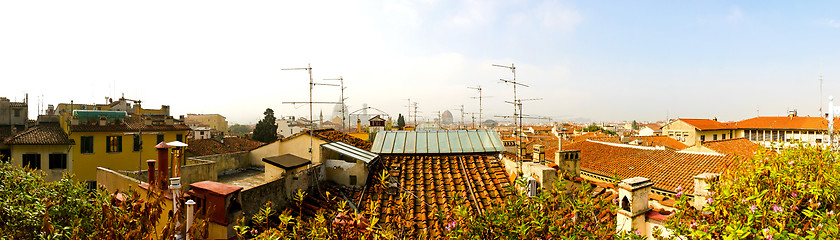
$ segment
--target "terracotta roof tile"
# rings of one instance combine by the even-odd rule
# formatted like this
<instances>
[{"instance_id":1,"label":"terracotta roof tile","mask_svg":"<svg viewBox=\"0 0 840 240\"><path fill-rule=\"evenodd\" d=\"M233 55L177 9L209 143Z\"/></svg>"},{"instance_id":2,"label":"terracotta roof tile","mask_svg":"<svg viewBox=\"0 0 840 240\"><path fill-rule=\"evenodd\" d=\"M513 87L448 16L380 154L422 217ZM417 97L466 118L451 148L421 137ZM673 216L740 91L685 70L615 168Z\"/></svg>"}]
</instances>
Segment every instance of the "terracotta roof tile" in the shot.
<instances>
[{"instance_id":1,"label":"terracotta roof tile","mask_svg":"<svg viewBox=\"0 0 840 240\"><path fill-rule=\"evenodd\" d=\"M322 129L314 130L313 133L315 136L329 142L343 142L354 146L358 148L370 151L372 143L364 140L334 129L328 128L326 129ZM285 141L296 137L304 134L308 134L308 131L302 131L293 135L283 139L280 141Z\"/></svg>"},{"instance_id":2,"label":"terracotta roof tile","mask_svg":"<svg viewBox=\"0 0 840 240\"><path fill-rule=\"evenodd\" d=\"M681 186L688 192L693 192L693 177L702 173L719 173L735 162L735 157L715 154L692 153L667 150L657 150L652 148L588 141L573 144L563 149L581 150L581 170L590 172L609 177L616 176L621 179L639 176L649 178L654 184L654 188L672 192L676 187Z\"/></svg>"},{"instance_id":3,"label":"terracotta roof tile","mask_svg":"<svg viewBox=\"0 0 840 240\"><path fill-rule=\"evenodd\" d=\"M732 124L719 122L715 120L709 119L688 119L680 118L679 120L684 122L697 128L697 129L704 130L730 129L734 126L730 125Z\"/></svg>"},{"instance_id":4,"label":"terracotta roof tile","mask_svg":"<svg viewBox=\"0 0 840 240\"><path fill-rule=\"evenodd\" d=\"M762 149L761 146L747 139L743 138L733 138L735 139L730 139L710 141L703 142L702 145L719 153L739 157L742 159L749 159L759 151Z\"/></svg>"},{"instance_id":5,"label":"terracotta roof tile","mask_svg":"<svg viewBox=\"0 0 840 240\"><path fill-rule=\"evenodd\" d=\"M510 194L505 187L509 185L508 175L499 161L493 157L477 155L385 155L382 159L381 164L376 164L370 173L378 173L395 166L396 171L393 176L397 179L399 187L412 194L403 202L399 202L399 196L392 196L386 193L387 187L368 187L361 205L366 207L372 202L378 202L380 209L378 216L384 224L394 224L398 215L405 214L407 222L401 222L410 228L408 236L418 237L420 233L425 231L428 237L433 238L441 237L442 230L437 228L443 225L443 219L437 219L435 213L439 211L446 212L452 211L456 205L463 204L477 213L481 211L502 204L504 197ZM376 178L371 178L370 186L380 186Z\"/></svg>"},{"instance_id":6,"label":"terracotta roof tile","mask_svg":"<svg viewBox=\"0 0 840 240\"><path fill-rule=\"evenodd\" d=\"M825 118L819 117L757 117L735 122L735 127L742 129L790 129L813 130L827 130L828 126L828 122ZM835 120L835 127L839 123Z\"/></svg>"},{"instance_id":7,"label":"terracotta roof tile","mask_svg":"<svg viewBox=\"0 0 840 240\"><path fill-rule=\"evenodd\" d=\"M677 140L667 136L629 136L629 142L637 141L638 145L652 147L662 146L670 149L679 150L683 149L688 148L688 146Z\"/></svg>"},{"instance_id":8,"label":"terracotta roof tile","mask_svg":"<svg viewBox=\"0 0 840 240\"><path fill-rule=\"evenodd\" d=\"M21 132L14 136L6 138L4 141L6 145L75 145L74 141L68 137L68 135L63 131L58 123L43 123L30 128L25 131Z\"/></svg>"}]
</instances>

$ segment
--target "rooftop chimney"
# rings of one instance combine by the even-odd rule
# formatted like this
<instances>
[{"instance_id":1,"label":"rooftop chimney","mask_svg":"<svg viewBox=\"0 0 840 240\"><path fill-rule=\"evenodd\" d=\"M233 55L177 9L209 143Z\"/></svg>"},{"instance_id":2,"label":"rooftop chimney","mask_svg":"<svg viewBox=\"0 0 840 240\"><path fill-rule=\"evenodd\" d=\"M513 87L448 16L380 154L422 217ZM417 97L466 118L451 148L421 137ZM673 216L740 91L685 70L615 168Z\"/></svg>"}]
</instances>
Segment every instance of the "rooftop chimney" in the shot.
<instances>
[{"instance_id":1,"label":"rooftop chimney","mask_svg":"<svg viewBox=\"0 0 840 240\"><path fill-rule=\"evenodd\" d=\"M150 188L154 187L155 177L155 164L156 160L147 160L148 168L147 167L148 173L148 183Z\"/></svg>"},{"instance_id":2,"label":"rooftop chimney","mask_svg":"<svg viewBox=\"0 0 840 240\"><path fill-rule=\"evenodd\" d=\"M168 189L167 182L166 180L169 178L168 168L169 164L168 158L169 154L169 148L171 147L164 142L162 142L155 146L158 153L158 161L161 163L158 163L158 173L159 175L156 181L160 187L160 189L164 190Z\"/></svg>"},{"instance_id":3,"label":"rooftop chimney","mask_svg":"<svg viewBox=\"0 0 840 240\"><path fill-rule=\"evenodd\" d=\"M165 125L173 125L174 123L174 118L170 116L167 116L165 119Z\"/></svg>"},{"instance_id":4,"label":"rooftop chimney","mask_svg":"<svg viewBox=\"0 0 840 240\"><path fill-rule=\"evenodd\" d=\"M107 118L103 116L99 117L98 125L103 126L105 126L107 123Z\"/></svg>"}]
</instances>

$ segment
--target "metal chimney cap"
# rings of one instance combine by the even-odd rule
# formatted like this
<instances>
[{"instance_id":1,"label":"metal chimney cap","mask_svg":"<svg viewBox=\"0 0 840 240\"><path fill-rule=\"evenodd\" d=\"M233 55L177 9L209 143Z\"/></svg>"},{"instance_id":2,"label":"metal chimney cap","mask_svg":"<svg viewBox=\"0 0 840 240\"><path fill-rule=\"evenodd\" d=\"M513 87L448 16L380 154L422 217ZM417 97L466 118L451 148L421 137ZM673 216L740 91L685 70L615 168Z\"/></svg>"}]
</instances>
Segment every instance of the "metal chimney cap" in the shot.
<instances>
[{"instance_id":1,"label":"metal chimney cap","mask_svg":"<svg viewBox=\"0 0 840 240\"><path fill-rule=\"evenodd\" d=\"M164 142L163 142L159 143L159 144L155 146L155 148L160 149L167 149L171 147L172 146L170 146L166 143Z\"/></svg>"},{"instance_id":2,"label":"metal chimney cap","mask_svg":"<svg viewBox=\"0 0 840 240\"><path fill-rule=\"evenodd\" d=\"M188 145L188 144L178 141L175 141L167 143L168 146L173 147L187 147Z\"/></svg>"}]
</instances>

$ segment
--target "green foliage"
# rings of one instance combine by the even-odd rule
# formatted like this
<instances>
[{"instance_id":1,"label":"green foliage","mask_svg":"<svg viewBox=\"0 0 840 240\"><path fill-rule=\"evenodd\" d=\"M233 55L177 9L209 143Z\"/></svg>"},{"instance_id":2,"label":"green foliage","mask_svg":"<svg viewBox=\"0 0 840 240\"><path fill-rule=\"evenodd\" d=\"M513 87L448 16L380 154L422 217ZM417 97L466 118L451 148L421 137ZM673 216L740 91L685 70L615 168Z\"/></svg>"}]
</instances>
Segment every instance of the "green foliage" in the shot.
<instances>
[{"instance_id":1,"label":"green foliage","mask_svg":"<svg viewBox=\"0 0 840 240\"><path fill-rule=\"evenodd\" d=\"M594 124L592 124L587 127L582 129L583 132L595 132L600 131L603 133L610 135L617 135L617 133L613 131L604 129L600 126L598 126Z\"/></svg>"},{"instance_id":2,"label":"green foliage","mask_svg":"<svg viewBox=\"0 0 840 240\"><path fill-rule=\"evenodd\" d=\"M720 176L720 180L709 185L710 199L700 212L689 205L691 203L685 193L677 202L678 213L668 220L667 227L677 235L692 239L790 239L818 239L833 238L839 235L837 212L838 208L837 195L840 190L840 165L837 161L839 154L829 151L812 147L801 146L793 149L787 149L773 156L760 154L744 162L740 167L734 168Z\"/></svg>"},{"instance_id":3,"label":"green foliage","mask_svg":"<svg viewBox=\"0 0 840 240\"><path fill-rule=\"evenodd\" d=\"M406 125L405 120L403 115L399 114L398 115L397 123L398 129L402 130L405 126Z\"/></svg>"},{"instance_id":4,"label":"green foliage","mask_svg":"<svg viewBox=\"0 0 840 240\"><path fill-rule=\"evenodd\" d=\"M0 239L167 239L174 234L174 219L180 219L184 223L184 217L177 213L173 218L172 210L168 212L170 221L163 223L163 228L159 233L156 228L160 223L163 212L163 201L170 201L157 192L152 192L142 198L139 193L132 191L119 193L121 199L117 198L118 193L108 194L103 188L88 190L84 184L71 180L70 176L64 176L61 180L54 182L46 182L42 173L15 167L3 162L0 166ZM197 230L206 227L200 219L192 230L195 236L206 236L206 231Z\"/></svg>"},{"instance_id":5,"label":"green foliage","mask_svg":"<svg viewBox=\"0 0 840 240\"><path fill-rule=\"evenodd\" d=\"M237 136L241 136L250 132L250 128L247 126L242 125L238 124L234 124L233 126L229 127L229 130L231 134Z\"/></svg>"},{"instance_id":6,"label":"green foliage","mask_svg":"<svg viewBox=\"0 0 840 240\"><path fill-rule=\"evenodd\" d=\"M564 239L568 238L587 239L602 239L606 237L612 237L615 233L615 205L607 200L592 197L592 187L587 183L578 185L565 181L557 181L554 185L543 191L535 197L529 197L522 195L515 195L508 198L503 205L485 210L482 214L474 214L467 206L460 206L448 216L452 219L445 227L451 239ZM517 180L516 184L521 186L525 184L523 180Z\"/></svg>"},{"instance_id":7,"label":"green foliage","mask_svg":"<svg viewBox=\"0 0 840 240\"><path fill-rule=\"evenodd\" d=\"M257 123L254 129L252 138L255 140L266 143L271 142L277 140L277 130L276 119L274 115L274 111L268 107L264 113L264 118Z\"/></svg>"}]
</instances>

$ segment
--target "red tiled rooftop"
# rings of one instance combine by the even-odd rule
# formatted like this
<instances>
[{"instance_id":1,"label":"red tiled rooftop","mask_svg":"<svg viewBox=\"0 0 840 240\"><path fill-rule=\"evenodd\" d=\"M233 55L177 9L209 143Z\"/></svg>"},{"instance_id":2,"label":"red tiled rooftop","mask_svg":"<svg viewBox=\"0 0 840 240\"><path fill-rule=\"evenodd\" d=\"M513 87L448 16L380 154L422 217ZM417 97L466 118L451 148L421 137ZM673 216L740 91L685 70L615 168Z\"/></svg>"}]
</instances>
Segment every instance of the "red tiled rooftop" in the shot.
<instances>
[{"instance_id":1,"label":"red tiled rooftop","mask_svg":"<svg viewBox=\"0 0 840 240\"><path fill-rule=\"evenodd\" d=\"M563 148L567 150L581 150L581 170L609 177L616 176L621 179L639 176L649 178L654 184L654 188L668 191L672 191L680 185L688 192L693 192L693 177L702 173L720 173L736 161L734 157L715 154L708 154L681 152L669 150L660 150L647 147L643 147L588 141L576 143Z\"/></svg>"},{"instance_id":2,"label":"red tiled rooftop","mask_svg":"<svg viewBox=\"0 0 840 240\"><path fill-rule=\"evenodd\" d=\"M409 229L409 236L417 237L424 230L430 238L440 237L443 231L437 227L443 225L441 220L436 220L435 213L439 211L446 212L452 211L457 205L463 204L473 210L476 214L486 209L501 205L504 198L509 194L505 187L509 185L508 175L499 161L493 157L477 155L436 155L430 156L413 155L403 156L385 155L370 173L378 173L399 165L396 176L399 187L410 193L404 202L399 202L399 196L393 196L386 193L386 188L375 186L382 186L376 178L371 178L373 182L368 183L367 191L361 205L368 206L372 202L378 202L379 206L378 216L384 225L394 223L399 215L405 214Z\"/></svg>"},{"instance_id":3,"label":"red tiled rooftop","mask_svg":"<svg viewBox=\"0 0 840 240\"><path fill-rule=\"evenodd\" d=\"M825 118L819 117L788 117L784 116L778 117L768 117L757 117L735 122L735 127L742 129L786 129L809 130L827 130L828 122ZM839 123L835 120L835 129Z\"/></svg>"},{"instance_id":4,"label":"red tiled rooftop","mask_svg":"<svg viewBox=\"0 0 840 240\"><path fill-rule=\"evenodd\" d=\"M677 140L667 136L629 136L629 142L637 141L642 146L655 147L660 146L676 150L681 150L689 147L688 146Z\"/></svg>"},{"instance_id":5,"label":"red tiled rooftop","mask_svg":"<svg viewBox=\"0 0 840 240\"><path fill-rule=\"evenodd\" d=\"M4 140L5 144L10 145L71 145L75 144L73 140L69 138L67 134L63 130L58 123L43 123L30 128L13 136L9 137Z\"/></svg>"},{"instance_id":6,"label":"red tiled rooftop","mask_svg":"<svg viewBox=\"0 0 840 240\"><path fill-rule=\"evenodd\" d=\"M719 153L726 155L730 155L739 157L742 159L749 159L758 152L761 148L761 146L747 139L743 138L733 138L735 139L730 139L709 141L703 142L702 145Z\"/></svg>"},{"instance_id":7,"label":"red tiled rooftop","mask_svg":"<svg viewBox=\"0 0 840 240\"><path fill-rule=\"evenodd\" d=\"M684 122L695 127L700 130L709 130L730 129L734 127L729 124L720 122L710 119L688 119L680 118L679 120Z\"/></svg>"}]
</instances>

